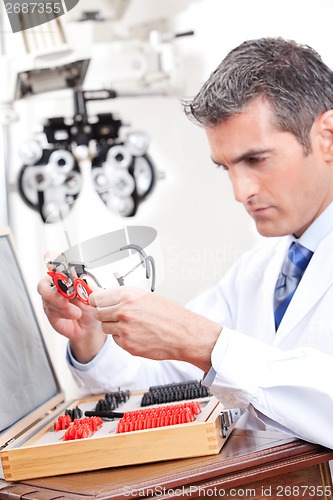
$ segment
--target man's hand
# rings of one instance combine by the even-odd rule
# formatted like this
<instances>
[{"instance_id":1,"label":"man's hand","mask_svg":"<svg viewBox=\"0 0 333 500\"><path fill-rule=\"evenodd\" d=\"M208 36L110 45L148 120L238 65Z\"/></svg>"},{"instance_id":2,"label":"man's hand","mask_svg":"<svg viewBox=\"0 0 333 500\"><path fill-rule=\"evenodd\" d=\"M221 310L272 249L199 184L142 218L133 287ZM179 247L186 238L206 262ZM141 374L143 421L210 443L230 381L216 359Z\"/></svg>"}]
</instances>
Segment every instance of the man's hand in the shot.
<instances>
[{"instance_id":1,"label":"man's hand","mask_svg":"<svg viewBox=\"0 0 333 500\"><path fill-rule=\"evenodd\" d=\"M157 360L169 359L187 361L207 372L211 366L211 353L221 331L221 326L208 319L193 313L177 303L161 297L154 293L150 293L137 288L124 286L111 288L106 290L99 289L91 294L89 298L91 305L96 308L95 316L100 322L104 333L111 334L118 345L134 355Z\"/></svg>"},{"instance_id":2,"label":"man's hand","mask_svg":"<svg viewBox=\"0 0 333 500\"><path fill-rule=\"evenodd\" d=\"M37 289L42 298L44 310L52 327L59 333L69 339L71 347L71 351L76 360L82 363L88 362L95 357L102 347L105 341L106 337L102 330L100 325L95 318L95 312L93 308L84 304L78 299L70 301L61 295L55 288L51 286L52 280L48 275L39 282Z\"/></svg>"}]
</instances>

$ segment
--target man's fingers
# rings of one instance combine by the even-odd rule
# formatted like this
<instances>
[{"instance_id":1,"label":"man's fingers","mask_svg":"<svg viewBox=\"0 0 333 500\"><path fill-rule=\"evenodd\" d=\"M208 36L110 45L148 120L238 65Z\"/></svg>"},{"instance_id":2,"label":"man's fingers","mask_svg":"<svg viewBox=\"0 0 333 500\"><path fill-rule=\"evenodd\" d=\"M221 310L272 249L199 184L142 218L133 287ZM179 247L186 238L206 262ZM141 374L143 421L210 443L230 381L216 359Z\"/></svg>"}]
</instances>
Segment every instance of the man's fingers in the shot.
<instances>
[{"instance_id":1,"label":"man's fingers","mask_svg":"<svg viewBox=\"0 0 333 500\"><path fill-rule=\"evenodd\" d=\"M106 290L100 288L90 294L89 299L90 304L94 307L100 308L104 307L108 307L120 304L120 287L114 287Z\"/></svg>"}]
</instances>

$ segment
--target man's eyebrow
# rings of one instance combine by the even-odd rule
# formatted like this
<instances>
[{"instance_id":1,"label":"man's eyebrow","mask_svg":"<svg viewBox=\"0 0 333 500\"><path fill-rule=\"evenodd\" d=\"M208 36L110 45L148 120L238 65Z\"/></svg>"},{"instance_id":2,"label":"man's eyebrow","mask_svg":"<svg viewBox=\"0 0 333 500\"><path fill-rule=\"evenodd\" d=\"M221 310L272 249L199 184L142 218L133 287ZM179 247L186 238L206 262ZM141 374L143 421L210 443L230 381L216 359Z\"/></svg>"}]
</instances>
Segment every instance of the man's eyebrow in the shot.
<instances>
[{"instance_id":1,"label":"man's eyebrow","mask_svg":"<svg viewBox=\"0 0 333 500\"><path fill-rule=\"evenodd\" d=\"M236 164L240 162L248 160L249 158L253 158L271 152L271 150L269 149L255 150L254 149L245 152L238 156L230 160L230 164ZM212 161L215 165L220 166L225 166L223 164L217 161L212 157L211 158Z\"/></svg>"},{"instance_id":2,"label":"man's eyebrow","mask_svg":"<svg viewBox=\"0 0 333 500\"><path fill-rule=\"evenodd\" d=\"M236 157L232 160L231 161L232 164L234 164L250 159L248 158L253 158L271 152L271 150L270 149L266 149L256 150L252 149L254 150L250 150Z\"/></svg>"}]
</instances>

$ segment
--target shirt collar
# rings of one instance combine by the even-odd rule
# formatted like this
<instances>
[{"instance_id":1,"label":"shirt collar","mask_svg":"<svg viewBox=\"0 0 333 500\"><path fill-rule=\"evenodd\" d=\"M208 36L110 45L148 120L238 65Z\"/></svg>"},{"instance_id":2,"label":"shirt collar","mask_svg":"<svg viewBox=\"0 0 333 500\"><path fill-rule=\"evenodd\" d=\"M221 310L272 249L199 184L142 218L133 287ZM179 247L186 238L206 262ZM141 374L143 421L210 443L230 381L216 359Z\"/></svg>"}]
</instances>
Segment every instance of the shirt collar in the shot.
<instances>
[{"instance_id":1,"label":"shirt collar","mask_svg":"<svg viewBox=\"0 0 333 500\"><path fill-rule=\"evenodd\" d=\"M317 248L320 242L333 228L333 202L331 202L326 209L322 212L302 235L297 241L302 245L314 252Z\"/></svg>"}]
</instances>

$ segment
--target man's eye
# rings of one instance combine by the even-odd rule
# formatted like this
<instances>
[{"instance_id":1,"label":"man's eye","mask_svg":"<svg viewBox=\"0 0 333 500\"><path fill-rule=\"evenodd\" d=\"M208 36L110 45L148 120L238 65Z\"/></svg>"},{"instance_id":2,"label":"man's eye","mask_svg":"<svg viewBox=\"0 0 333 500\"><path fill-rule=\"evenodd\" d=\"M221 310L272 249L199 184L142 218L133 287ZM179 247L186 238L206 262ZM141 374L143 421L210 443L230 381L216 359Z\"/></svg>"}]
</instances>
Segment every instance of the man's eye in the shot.
<instances>
[{"instance_id":1,"label":"man's eye","mask_svg":"<svg viewBox=\"0 0 333 500\"><path fill-rule=\"evenodd\" d=\"M264 160L264 158L260 157L256 157L257 156L253 157L249 157L247 160L250 165L256 165L262 163Z\"/></svg>"}]
</instances>

